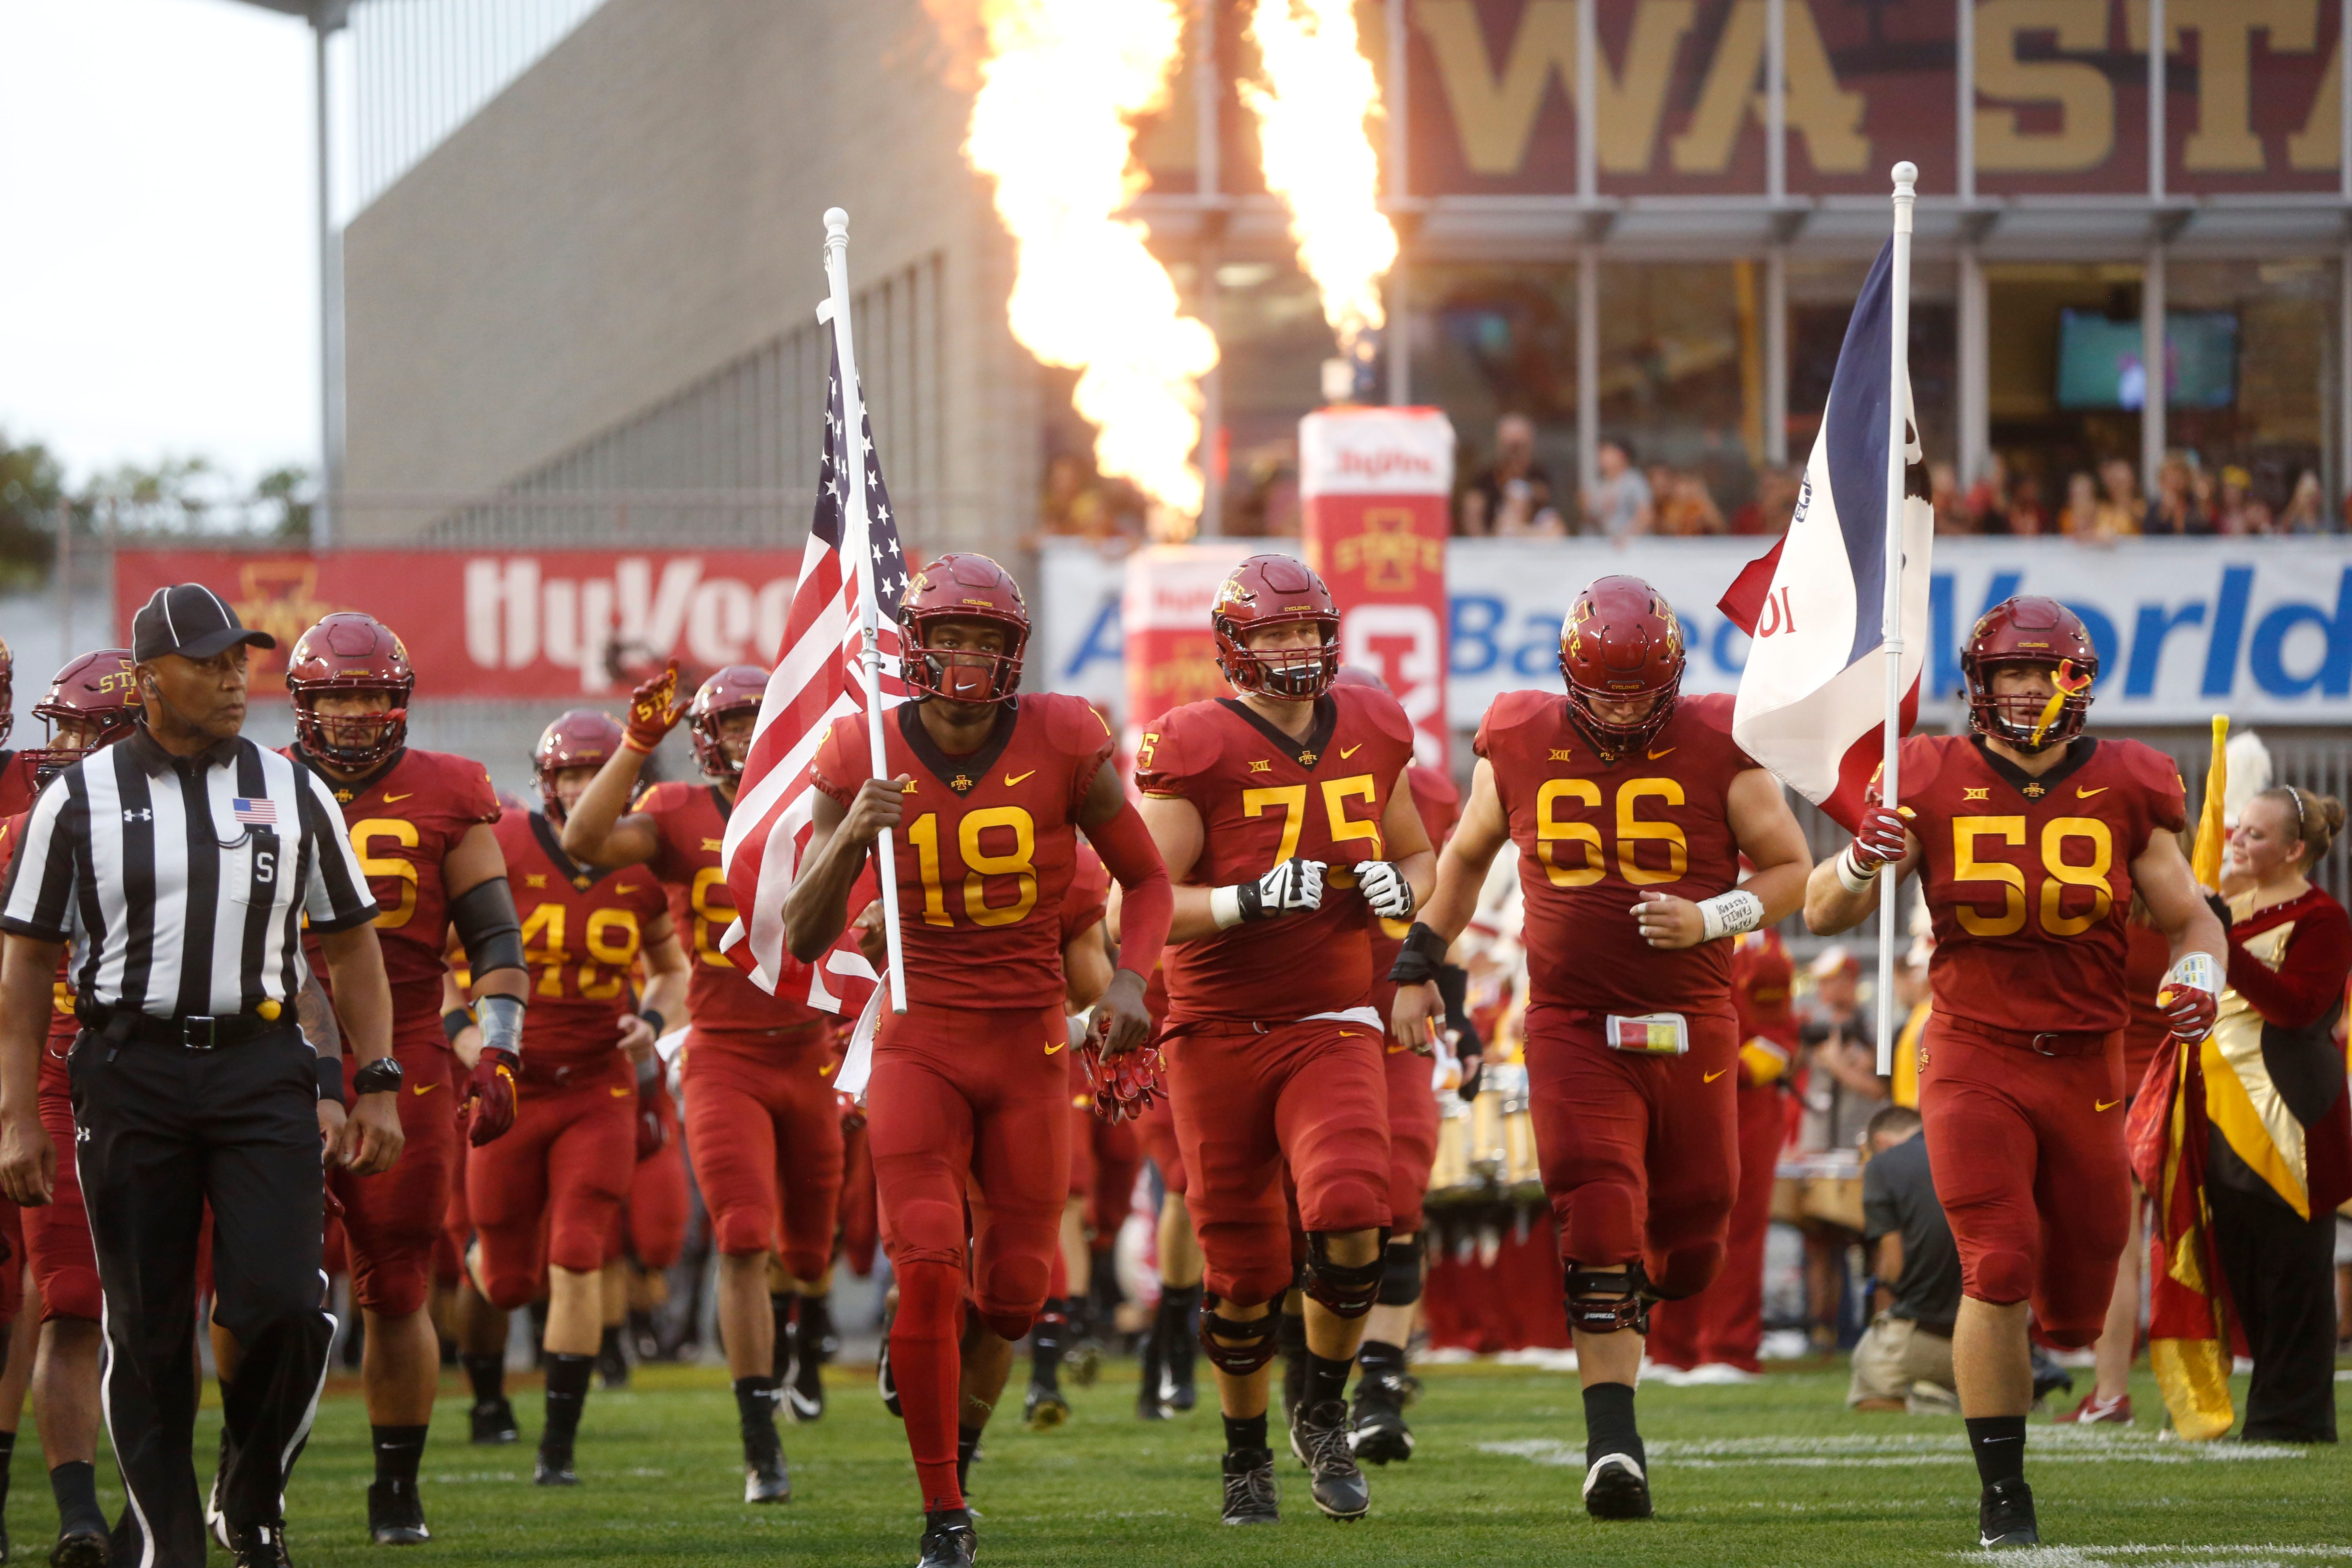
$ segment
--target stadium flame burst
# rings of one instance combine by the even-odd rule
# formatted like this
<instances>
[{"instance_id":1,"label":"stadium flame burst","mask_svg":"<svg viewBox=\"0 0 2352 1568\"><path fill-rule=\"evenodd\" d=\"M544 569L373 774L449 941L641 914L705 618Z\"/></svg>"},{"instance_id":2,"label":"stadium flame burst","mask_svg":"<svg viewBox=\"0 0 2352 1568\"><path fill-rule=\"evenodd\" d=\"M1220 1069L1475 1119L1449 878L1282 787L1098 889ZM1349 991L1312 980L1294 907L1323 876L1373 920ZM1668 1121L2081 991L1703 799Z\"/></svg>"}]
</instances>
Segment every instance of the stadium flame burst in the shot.
<instances>
[{"instance_id":1,"label":"stadium flame burst","mask_svg":"<svg viewBox=\"0 0 2352 1568\"><path fill-rule=\"evenodd\" d=\"M1192 532L1205 496L1202 475L1192 459L1201 436L1199 382L1218 362L1216 339L1203 323L1183 314L1172 278L1148 248L1144 224L1118 216L1148 182L1130 156L1134 121L1164 106L1181 41L1184 12L1177 0L982 0L977 11L986 47L965 151L974 169L995 179L995 208L1015 242L1017 272L1010 300L1010 327L1016 340L1043 363L1080 371L1074 401L1077 412L1097 426L1096 458L1101 472L1132 481L1152 502L1154 535L1181 540Z\"/></svg>"},{"instance_id":2,"label":"stadium flame burst","mask_svg":"<svg viewBox=\"0 0 2352 1568\"><path fill-rule=\"evenodd\" d=\"M1379 208L1380 164L1366 128L1383 113L1378 81L1360 46L1353 0L1256 0L1247 36L1262 54L1264 82L1243 81L1240 93L1257 121L1265 183L1286 205L1300 262L1320 292L1323 310L1345 357L1358 362L1372 352L1369 334L1385 324L1380 283L1397 258L1400 245L1393 226Z\"/></svg>"}]
</instances>

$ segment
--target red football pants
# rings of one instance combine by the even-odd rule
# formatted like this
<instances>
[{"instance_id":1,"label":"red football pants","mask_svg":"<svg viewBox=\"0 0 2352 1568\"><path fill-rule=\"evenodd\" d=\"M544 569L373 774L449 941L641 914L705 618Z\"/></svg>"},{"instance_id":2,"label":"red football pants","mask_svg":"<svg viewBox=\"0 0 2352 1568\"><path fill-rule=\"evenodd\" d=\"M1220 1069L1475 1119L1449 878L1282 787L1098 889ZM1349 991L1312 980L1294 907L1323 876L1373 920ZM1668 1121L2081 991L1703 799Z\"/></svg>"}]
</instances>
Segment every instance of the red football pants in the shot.
<instances>
[{"instance_id":1,"label":"red football pants","mask_svg":"<svg viewBox=\"0 0 2352 1568\"><path fill-rule=\"evenodd\" d=\"M1742 1086L1737 1095L1739 1176L1729 1221L1723 1266L1715 1281L1685 1300L1662 1302L1654 1310L1647 1354L1663 1364L1685 1369L1703 1364L1725 1363L1750 1372L1759 1371L1764 1268L1773 1187L1786 1125L1777 1085Z\"/></svg>"},{"instance_id":2,"label":"red football pants","mask_svg":"<svg viewBox=\"0 0 2352 1568\"><path fill-rule=\"evenodd\" d=\"M56 1179L49 1203L23 1212L23 1237L41 1300L44 1321L63 1318L100 1321L101 1299L92 1242L79 1179L76 1131L64 1064L45 1052L37 1098L38 1117L58 1152Z\"/></svg>"},{"instance_id":3,"label":"red football pants","mask_svg":"<svg viewBox=\"0 0 2352 1568\"><path fill-rule=\"evenodd\" d=\"M1300 1224L1310 1233L1344 1234L1381 1228L1391 1220L1388 1104L1381 1029L1358 1023L1320 1018L1223 1034L1201 1024L1179 1026L1163 1038L1179 1142L1190 1180L1186 1198L1206 1262L1206 1289L1222 1301L1243 1307L1276 1300L1294 1279L1290 1215L1283 1182L1286 1163L1296 1184Z\"/></svg>"},{"instance_id":4,"label":"red football pants","mask_svg":"<svg viewBox=\"0 0 2352 1568\"><path fill-rule=\"evenodd\" d=\"M1435 1157L1441 1114L1433 1081L1433 1060L1386 1038L1383 1052L1389 1113L1391 1232L1397 1237L1418 1234L1423 1226L1423 1203Z\"/></svg>"},{"instance_id":5,"label":"red football pants","mask_svg":"<svg viewBox=\"0 0 2352 1568\"><path fill-rule=\"evenodd\" d=\"M495 1306L511 1310L527 1305L544 1290L544 1263L583 1274L600 1270L616 1216L635 1172L635 1087L626 1058L617 1051L596 1062L574 1066L559 1080L527 1067L519 1086L516 1123L499 1139L468 1151L467 1164L467 1205L478 1237L479 1267L485 1295Z\"/></svg>"},{"instance_id":6,"label":"red football pants","mask_svg":"<svg viewBox=\"0 0 2352 1568\"><path fill-rule=\"evenodd\" d=\"M882 1237L901 1289L889 1345L909 1444L928 1510L961 1506L955 1468L961 1321L968 1251L974 1308L990 1331L1007 1340L1024 1336L1046 1299L1068 1180L1070 1126L1065 1064L1067 1031L1062 1008L980 1011L913 1004L906 1015L884 1016L867 1091L869 1143L877 1187Z\"/></svg>"},{"instance_id":7,"label":"red football pants","mask_svg":"<svg viewBox=\"0 0 2352 1568\"><path fill-rule=\"evenodd\" d=\"M2052 1342L2069 1349L2090 1345L2100 1334L2127 1235L2130 1192L2125 1131L2120 1033L2084 1055L2041 1056L2023 1035L2008 1037L1938 1014L1931 1016L1920 1041L1920 1110L1936 1185L1960 1257L1964 1295L1999 1306L2031 1300L2036 1323Z\"/></svg>"},{"instance_id":8,"label":"red football pants","mask_svg":"<svg viewBox=\"0 0 2352 1568\"><path fill-rule=\"evenodd\" d=\"M646 1270L661 1271L675 1264L682 1254L690 1209L685 1155L681 1146L677 1110L666 1101L663 1115L668 1136L662 1147L635 1164L626 1195L607 1237L606 1262L630 1258Z\"/></svg>"},{"instance_id":9,"label":"red football pants","mask_svg":"<svg viewBox=\"0 0 2352 1568\"><path fill-rule=\"evenodd\" d=\"M1654 1290L1671 1300L1703 1290L1719 1270L1738 1175L1735 1083L1738 1031L1732 1016L1686 1015L1689 1050L1679 1057L1621 1051L1604 1045L1605 1016L1538 1001L1528 1007L1525 1028L1532 1118L1542 1179L1555 1214L1564 1267L1604 1267L1642 1261Z\"/></svg>"},{"instance_id":10,"label":"red football pants","mask_svg":"<svg viewBox=\"0 0 2352 1568\"><path fill-rule=\"evenodd\" d=\"M1133 1124L1141 1153L1159 1170L1164 1191L1181 1196L1187 1192L1188 1178L1175 1129L1174 1114L1169 1096L1161 1095L1147 1113Z\"/></svg>"},{"instance_id":11,"label":"red football pants","mask_svg":"<svg viewBox=\"0 0 2352 1568\"><path fill-rule=\"evenodd\" d=\"M404 1317L425 1309L461 1143L457 1129L457 1096L463 1083L437 1019L433 1019L429 1040L415 1034L395 1043L394 1054L404 1075L397 1097L404 1143L399 1159L385 1172L362 1178L338 1165L330 1172L329 1185L341 1204L354 1300L363 1308L385 1317Z\"/></svg>"},{"instance_id":12,"label":"red football pants","mask_svg":"<svg viewBox=\"0 0 2352 1568\"><path fill-rule=\"evenodd\" d=\"M835 1060L829 1027L820 1022L782 1039L740 1040L727 1035L694 1029L688 1036L683 1079L688 1150L711 1222L714 1243L722 1255L746 1255L779 1249L786 1272L803 1281L819 1279L830 1259L844 1175L844 1140L832 1079Z\"/></svg>"}]
</instances>

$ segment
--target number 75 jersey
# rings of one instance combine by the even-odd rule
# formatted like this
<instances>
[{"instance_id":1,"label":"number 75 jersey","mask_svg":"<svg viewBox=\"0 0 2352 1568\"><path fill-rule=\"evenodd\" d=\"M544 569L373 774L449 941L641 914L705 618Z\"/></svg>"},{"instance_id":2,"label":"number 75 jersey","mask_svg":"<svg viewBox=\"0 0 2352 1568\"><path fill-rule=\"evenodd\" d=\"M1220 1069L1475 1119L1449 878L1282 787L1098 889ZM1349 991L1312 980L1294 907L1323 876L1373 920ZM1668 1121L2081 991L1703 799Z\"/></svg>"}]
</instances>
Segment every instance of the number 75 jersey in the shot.
<instances>
[{"instance_id":1,"label":"number 75 jersey","mask_svg":"<svg viewBox=\"0 0 2352 1568\"><path fill-rule=\"evenodd\" d=\"M1903 742L1896 804L1922 847L1921 879L1937 941L1930 973L1936 1011L2008 1030L2090 1032L2120 1030L2127 1020L2126 925L2134 893L2130 868L2156 832L2177 833L2185 826L2185 789L2172 759L2137 741L2078 736L2062 763L2037 778L2029 777L1972 736L1914 737Z\"/></svg>"}]
</instances>

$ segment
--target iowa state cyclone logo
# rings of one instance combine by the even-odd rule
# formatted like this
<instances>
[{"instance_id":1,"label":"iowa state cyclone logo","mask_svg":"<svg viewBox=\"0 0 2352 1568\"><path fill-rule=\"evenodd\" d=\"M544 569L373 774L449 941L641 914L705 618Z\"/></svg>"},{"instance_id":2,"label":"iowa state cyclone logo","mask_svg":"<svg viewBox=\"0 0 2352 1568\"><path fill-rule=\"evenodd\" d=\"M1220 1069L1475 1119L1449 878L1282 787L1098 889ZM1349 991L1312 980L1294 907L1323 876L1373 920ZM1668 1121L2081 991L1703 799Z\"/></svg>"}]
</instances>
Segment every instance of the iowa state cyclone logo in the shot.
<instances>
[{"instance_id":1,"label":"iowa state cyclone logo","mask_svg":"<svg viewBox=\"0 0 2352 1568\"><path fill-rule=\"evenodd\" d=\"M1365 532L1339 541L1333 557L1339 573L1351 575L1360 572L1367 590L1387 593L1412 592L1420 572L1440 570L1443 548L1438 541L1423 537L1413 531L1413 514L1407 510L1389 509L1370 510L1364 515Z\"/></svg>"}]
</instances>

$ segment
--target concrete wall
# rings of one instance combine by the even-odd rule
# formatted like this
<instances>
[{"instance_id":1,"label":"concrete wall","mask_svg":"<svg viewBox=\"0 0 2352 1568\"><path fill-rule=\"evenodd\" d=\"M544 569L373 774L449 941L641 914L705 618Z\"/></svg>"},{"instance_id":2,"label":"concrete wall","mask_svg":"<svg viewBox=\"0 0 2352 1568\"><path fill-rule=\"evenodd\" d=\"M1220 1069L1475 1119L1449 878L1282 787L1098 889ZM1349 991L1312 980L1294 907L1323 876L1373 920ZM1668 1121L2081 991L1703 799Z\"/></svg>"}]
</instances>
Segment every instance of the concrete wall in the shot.
<instances>
[{"instance_id":1,"label":"concrete wall","mask_svg":"<svg viewBox=\"0 0 2352 1568\"><path fill-rule=\"evenodd\" d=\"M918 0L612 0L352 223L345 242L349 357L349 526L355 540L412 533L435 514L369 504L369 493L494 490L811 317L823 294L821 213L834 204L851 210L853 285L939 253L946 258L943 454L941 493L908 513L929 518L926 548L1010 546L1034 510L1039 374L1003 325L1010 251L960 150L970 97L944 86L945 50Z\"/></svg>"}]
</instances>

